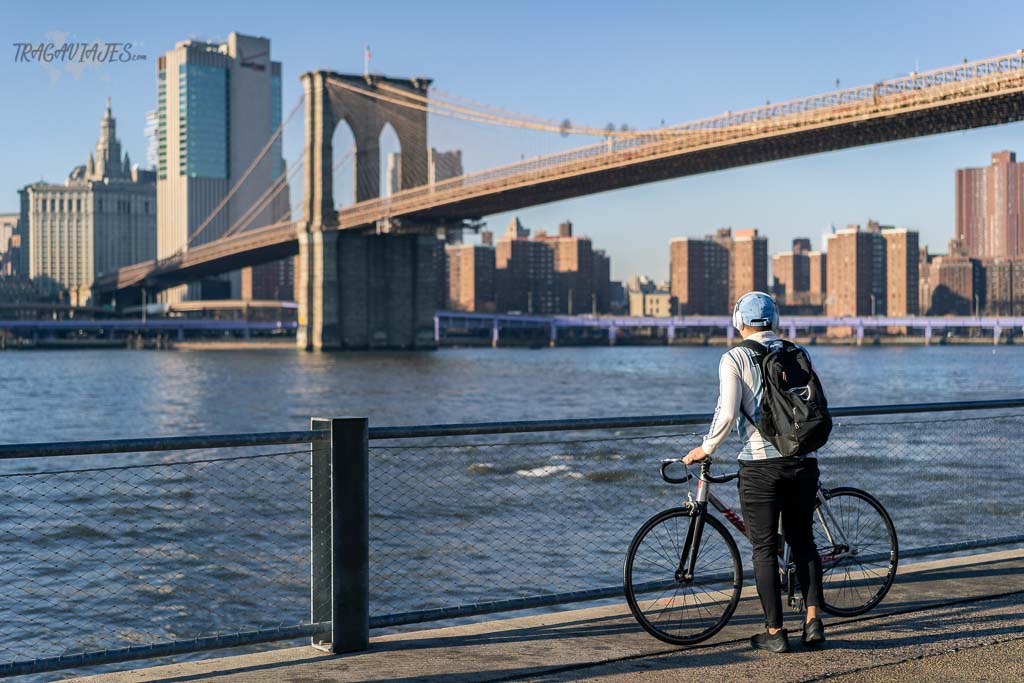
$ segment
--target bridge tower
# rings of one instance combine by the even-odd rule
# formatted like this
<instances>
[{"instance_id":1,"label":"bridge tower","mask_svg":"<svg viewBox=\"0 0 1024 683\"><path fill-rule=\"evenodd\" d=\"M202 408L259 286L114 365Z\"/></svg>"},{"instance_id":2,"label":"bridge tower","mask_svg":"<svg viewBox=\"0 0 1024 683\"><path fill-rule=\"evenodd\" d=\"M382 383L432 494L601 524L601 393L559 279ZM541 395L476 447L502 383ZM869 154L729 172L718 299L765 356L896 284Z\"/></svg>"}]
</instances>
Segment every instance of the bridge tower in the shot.
<instances>
[{"instance_id":1,"label":"bridge tower","mask_svg":"<svg viewBox=\"0 0 1024 683\"><path fill-rule=\"evenodd\" d=\"M339 231L333 194L332 139L335 128L343 119L352 131L355 142L355 190L357 203L380 197L379 136L385 124L391 124L400 141L402 150L401 187L406 189L427 183L427 117L423 101L430 83L428 79L400 79L317 71L301 76L305 94L305 191L302 222L297 226L299 247L298 289L299 323L297 342L299 349L434 348L433 324L438 242L433 231L391 231L389 226L380 226L371 234L361 231ZM377 92L380 98L363 94Z\"/></svg>"}]
</instances>

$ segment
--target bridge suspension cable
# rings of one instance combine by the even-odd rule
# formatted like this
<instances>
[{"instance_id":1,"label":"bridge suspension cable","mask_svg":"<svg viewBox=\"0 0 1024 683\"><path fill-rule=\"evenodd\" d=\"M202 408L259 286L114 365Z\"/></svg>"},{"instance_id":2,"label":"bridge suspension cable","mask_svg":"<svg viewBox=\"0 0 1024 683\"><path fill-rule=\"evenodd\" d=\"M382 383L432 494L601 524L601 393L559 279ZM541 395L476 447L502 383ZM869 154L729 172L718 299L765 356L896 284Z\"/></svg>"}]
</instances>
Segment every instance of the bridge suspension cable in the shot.
<instances>
[{"instance_id":1,"label":"bridge suspension cable","mask_svg":"<svg viewBox=\"0 0 1024 683\"><path fill-rule=\"evenodd\" d=\"M653 131L617 131L606 129L565 125L532 117L512 118L437 100L379 82L373 83L377 89L391 93L396 96L386 95L380 92L352 85L338 79L331 79L332 83L346 90L372 98L416 110L462 120L501 126L589 136L627 138L650 135Z\"/></svg>"}]
</instances>

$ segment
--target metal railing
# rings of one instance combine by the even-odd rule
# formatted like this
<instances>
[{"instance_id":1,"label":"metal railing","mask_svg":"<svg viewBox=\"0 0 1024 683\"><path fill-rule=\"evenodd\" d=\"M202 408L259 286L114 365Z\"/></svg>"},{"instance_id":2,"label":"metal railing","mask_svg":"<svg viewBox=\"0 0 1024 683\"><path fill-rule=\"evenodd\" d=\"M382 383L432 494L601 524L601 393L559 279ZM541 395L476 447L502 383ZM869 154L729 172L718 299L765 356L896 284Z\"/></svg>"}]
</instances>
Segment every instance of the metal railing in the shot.
<instances>
[{"instance_id":1,"label":"metal railing","mask_svg":"<svg viewBox=\"0 0 1024 683\"><path fill-rule=\"evenodd\" d=\"M311 567L318 564L310 542L331 532L330 518L310 516L310 462L330 456L330 434L315 427L307 431L39 444L0 445L0 569L4 578L0 598L0 676L34 673L305 637L330 636L331 622L310 609ZM312 488L328 491L330 483L321 476Z\"/></svg>"},{"instance_id":2,"label":"metal railing","mask_svg":"<svg viewBox=\"0 0 1024 683\"><path fill-rule=\"evenodd\" d=\"M698 442L709 414L368 428L365 417L313 421L310 431L0 446L0 533L4 587L0 594L0 675L40 672L308 637L332 653L366 648L370 629L621 596L621 563L629 540L644 518L685 498L685 487L666 486L656 472L660 458L681 455ZM819 455L824 486L853 485L871 491L886 505L896 524L904 558L1021 543L1018 444L1024 399L837 408L832 439ZM736 507L735 489L721 485L715 494ZM725 445L719 467L728 469L733 449Z\"/></svg>"},{"instance_id":3,"label":"metal railing","mask_svg":"<svg viewBox=\"0 0 1024 683\"><path fill-rule=\"evenodd\" d=\"M686 488L664 485L656 469L661 458L679 456L698 444L711 416L702 413L645 417L380 428L370 430L370 626L377 628L621 596L621 566L630 538L647 516L685 501ZM1023 400L864 406L833 409L837 422L828 446L819 453L824 486L852 485L872 492L889 509L898 530L903 557L941 554L1024 541L1020 529L1018 440L1024 417ZM721 448L719 471L730 470L739 441ZM739 511L735 486L718 486L715 494Z\"/></svg>"}]
</instances>

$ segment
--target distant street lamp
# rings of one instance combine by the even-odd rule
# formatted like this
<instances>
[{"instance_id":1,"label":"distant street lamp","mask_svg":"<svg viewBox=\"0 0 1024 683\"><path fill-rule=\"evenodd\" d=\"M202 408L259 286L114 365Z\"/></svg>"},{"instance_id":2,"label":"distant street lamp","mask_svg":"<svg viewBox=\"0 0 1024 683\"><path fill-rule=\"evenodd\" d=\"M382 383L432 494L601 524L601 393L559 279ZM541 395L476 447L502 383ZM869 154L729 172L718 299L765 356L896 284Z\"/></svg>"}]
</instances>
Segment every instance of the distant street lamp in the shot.
<instances>
[{"instance_id":1,"label":"distant street lamp","mask_svg":"<svg viewBox=\"0 0 1024 683\"><path fill-rule=\"evenodd\" d=\"M874 293L870 293L871 307L871 317L874 318L876 314L876 297Z\"/></svg>"}]
</instances>

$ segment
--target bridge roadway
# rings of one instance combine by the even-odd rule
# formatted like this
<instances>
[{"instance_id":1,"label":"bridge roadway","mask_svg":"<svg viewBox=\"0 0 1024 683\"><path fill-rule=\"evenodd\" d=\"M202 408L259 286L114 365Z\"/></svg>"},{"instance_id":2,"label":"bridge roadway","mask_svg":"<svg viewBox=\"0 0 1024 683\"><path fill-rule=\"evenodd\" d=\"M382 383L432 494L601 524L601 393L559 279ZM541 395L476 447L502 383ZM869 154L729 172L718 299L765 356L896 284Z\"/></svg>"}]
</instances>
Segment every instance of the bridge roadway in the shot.
<instances>
[{"instance_id":1,"label":"bridge roadway","mask_svg":"<svg viewBox=\"0 0 1024 683\"><path fill-rule=\"evenodd\" d=\"M308 646L75 679L95 683L119 683L149 681L447 681L564 680L657 681L699 680L706 683L766 680L766 667L770 667L772 681L838 680L849 683L886 680L929 681L1003 681L1024 679L1024 548L904 565L886 600L868 616L851 619L826 618L828 647L813 653L796 644L793 654L783 656L752 652L745 641L763 625L754 589L745 587L742 604L728 626L708 643L692 648L673 648L644 634L622 604L373 637L368 652L330 657ZM799 633L798 615L789 613L787 627Z\"/></svg>"},{"instance_id":2,"label":"bridge roadway","mask_svg":"<svg viewBox=\"0 0 1024 683\"><path fill-rule=\"evenodd\" d=\"M869 85L756 108L623 137L553 155L541 157L404 190L387 197L362 201L337 211L335 228L365 230L386 224L412 229L437 226L440 222L473 219L555 201L689 175L846 148L1024 120L1024 49L1013 54L954 66ZM285 222L204 244L162 263L139 263L98 279L93 285L97 294L140 285L159 290L202 276L298 254L295 224Z\"/></svg>"}]
</instances>

